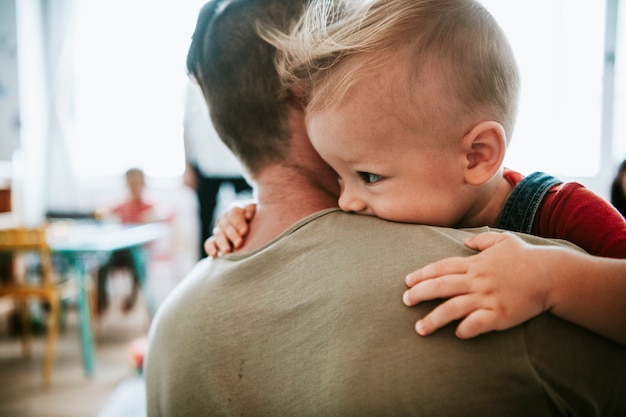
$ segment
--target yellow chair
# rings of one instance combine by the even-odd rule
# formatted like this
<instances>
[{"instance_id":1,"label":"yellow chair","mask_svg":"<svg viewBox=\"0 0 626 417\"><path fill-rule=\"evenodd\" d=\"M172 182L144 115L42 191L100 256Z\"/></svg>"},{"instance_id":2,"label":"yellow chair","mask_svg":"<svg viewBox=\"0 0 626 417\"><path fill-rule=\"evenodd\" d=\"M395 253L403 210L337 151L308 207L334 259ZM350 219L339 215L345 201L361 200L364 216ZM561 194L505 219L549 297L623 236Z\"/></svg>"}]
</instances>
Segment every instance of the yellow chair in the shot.
<instances>
[{"instance_id":1,"label":"yellow chair","mask_svg":"<svg viewBox=\"0 0 626 417\"><path fill-rule=\"evenodd\" d=\"M31 336L29 316L28 300L33 297L38 298L47 303L50 307L47 327L46 350L45 348L42 376L44 385L50 386L58 332L59 312L59 294L53 281L51 255L46 238L46 228L42 226L37 228L18 228L0 229L0 252L10 253L13 264L7 269L11 272L10 276L1 277L0 284L0 297L11 296L19 302L22 308L22 341L23 353L29 357L31 350ZM29 282L20 272L17 261L27 252L38 254L41 267L41 279L37 282Z\"/></svg>"}]
</instances>

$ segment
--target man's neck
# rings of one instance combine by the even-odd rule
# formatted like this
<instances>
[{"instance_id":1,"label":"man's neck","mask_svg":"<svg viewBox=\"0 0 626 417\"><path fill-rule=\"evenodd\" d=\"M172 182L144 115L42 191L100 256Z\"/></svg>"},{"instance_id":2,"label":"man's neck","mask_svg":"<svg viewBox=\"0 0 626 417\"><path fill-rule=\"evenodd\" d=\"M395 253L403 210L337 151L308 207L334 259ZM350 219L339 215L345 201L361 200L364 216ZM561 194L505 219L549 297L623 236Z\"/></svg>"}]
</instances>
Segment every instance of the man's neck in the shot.
<instances>
[{"instance_id":1,"label":"man's neck","mask_svg":"<svg viewBox=\"0 0 626 417\"><path fill-rule=\"evenodd\" d=\"M329 190L312 173L304 172L287 167L278 166L269 168L256 179L257 204L256 213L250 224L250 230L240 251L249 251L259 248L303 218L324 209L337 207L337 196L334 190Z\"/></svg>"}]
</instances>

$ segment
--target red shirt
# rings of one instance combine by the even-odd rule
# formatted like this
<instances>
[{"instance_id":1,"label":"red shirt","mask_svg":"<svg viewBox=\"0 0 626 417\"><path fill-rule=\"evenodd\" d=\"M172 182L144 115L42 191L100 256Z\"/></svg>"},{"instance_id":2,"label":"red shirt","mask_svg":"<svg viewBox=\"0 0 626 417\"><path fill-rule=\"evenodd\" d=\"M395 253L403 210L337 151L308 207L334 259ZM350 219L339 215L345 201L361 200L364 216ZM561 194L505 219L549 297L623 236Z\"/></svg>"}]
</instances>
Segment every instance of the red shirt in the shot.
<instances>
[{"instance_id":1,"label":"red shirt","mask_svg":"<svg viewBox=\"0 0 626 417\"><path fill-rule=\"evenodd\" d=\"M127 224L138 224L147 222L146 216L154 206L154 205L140 200L129 200L113 208L112 212L119 217L121 222Z\"/></svg>"},{"instance_id":2,"label":"red shirt","mask_svg":"<svg viewBox=\"0 0 626 417\"><path fill-rule=\"evenodd\" d=\"M553 186L548 192L540 205L533 223L531 233L540 237L563 239L575 244L592 255L616 258L626 258L626 221L621 215L609 202L578 183L574 182L566 182ZM514 188L524 176L509 169L504 169L504 176Z\"/></svg>"}]
</instances>

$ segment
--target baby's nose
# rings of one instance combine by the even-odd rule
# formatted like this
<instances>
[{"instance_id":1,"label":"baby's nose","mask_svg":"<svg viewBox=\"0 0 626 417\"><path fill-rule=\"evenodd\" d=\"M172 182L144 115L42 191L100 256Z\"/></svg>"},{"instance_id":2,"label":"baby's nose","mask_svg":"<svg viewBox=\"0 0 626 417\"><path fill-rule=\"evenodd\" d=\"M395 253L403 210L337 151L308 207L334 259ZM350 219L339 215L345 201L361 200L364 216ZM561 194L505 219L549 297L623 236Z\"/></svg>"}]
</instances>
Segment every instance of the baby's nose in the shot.
<instances>
[{"instance_id":1,"label":"baby's nose","mask_svg":"<svg viewBox=\"0 0 626 417\"><path fill-rule=\"evenodd\" d=\"M367 207L365 201L360 198L349 190L343 187L338 203L341 210L348 212L359 212L364 211Z\"/></svg>"}]
</instances>

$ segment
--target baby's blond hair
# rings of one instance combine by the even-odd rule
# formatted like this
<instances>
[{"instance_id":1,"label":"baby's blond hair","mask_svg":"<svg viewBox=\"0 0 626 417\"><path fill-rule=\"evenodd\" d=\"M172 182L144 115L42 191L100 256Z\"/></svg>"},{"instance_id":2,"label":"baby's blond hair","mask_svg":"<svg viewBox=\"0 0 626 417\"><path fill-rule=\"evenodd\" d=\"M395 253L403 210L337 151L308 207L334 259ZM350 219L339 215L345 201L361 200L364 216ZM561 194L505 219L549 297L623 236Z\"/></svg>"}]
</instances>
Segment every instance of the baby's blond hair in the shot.
<instances>
[{"instance_id":1,"label":"baby's blond hair","mask_svg":"<svg viewBox=\"0 0 626 417\"><path fill-rule=\"evenodd\" d=\"M298 95L306 101L308 112L341 102L355 82L388 62L400 52L410 57L409 79L414 80L426 69L436 66L441 82L451 94L448 105L456 117L487 117L502 124L509 139L515 122L519 90L519 74L511 48L499 25L484 7L472 0L314 0L303 16L289 33L281 33L268 27L260 28L262 36L278 48L277 67L287 91Z\"/></svg>"}]
</instances>

